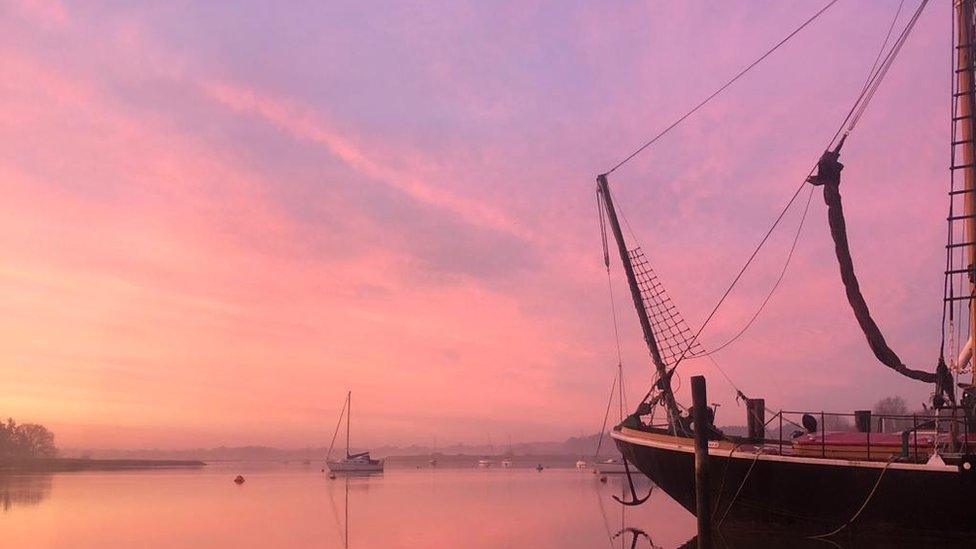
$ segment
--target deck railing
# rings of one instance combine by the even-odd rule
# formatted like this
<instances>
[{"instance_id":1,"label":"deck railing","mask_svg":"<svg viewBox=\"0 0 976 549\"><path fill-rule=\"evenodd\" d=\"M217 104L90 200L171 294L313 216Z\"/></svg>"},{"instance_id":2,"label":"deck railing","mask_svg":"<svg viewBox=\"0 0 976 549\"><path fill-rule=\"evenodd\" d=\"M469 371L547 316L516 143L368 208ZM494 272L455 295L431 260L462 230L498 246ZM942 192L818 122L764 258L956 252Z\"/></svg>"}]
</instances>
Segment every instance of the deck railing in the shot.
<instances>
[{"instance_id":1,"label":"deck railing","mask_svg":"<svg viewBox=\"0 0 976 549\"><path fill-rule=\"evenodd\" d=\"M931 452L920 453L919 431L932 431L932 452L948 446L949 453L969 453L973 442L969 440L970 418L961 407L947 407L938 412L922 414L871 414L868 429L864 431L856 430L858 413L836 413L820 411L805 411L785 410L777 412L764 421L764 429L768 433L772 424L778 424L778 435L775 440L765 437L764 444L775 443L782 455L786 448L793 449L794 432L788 433L783 429L797 429L806 434L813 434L802 425L802 417L807 414L818 420L817 432L820 436L820 453L823 458L828 457L827 432L848 431L865 433L865 455L867 460L891 456L890 443L885 445L886 451L881 451L876 438L872 446L872 433L901 433L901 452L897 459L904 461L923 461L928 459ZM938 435L948 435L944 440ZM849 422L848 418L855 419L854 423ZM829 418L832 424L826 423Z\"/></svg>"}]
</instances>

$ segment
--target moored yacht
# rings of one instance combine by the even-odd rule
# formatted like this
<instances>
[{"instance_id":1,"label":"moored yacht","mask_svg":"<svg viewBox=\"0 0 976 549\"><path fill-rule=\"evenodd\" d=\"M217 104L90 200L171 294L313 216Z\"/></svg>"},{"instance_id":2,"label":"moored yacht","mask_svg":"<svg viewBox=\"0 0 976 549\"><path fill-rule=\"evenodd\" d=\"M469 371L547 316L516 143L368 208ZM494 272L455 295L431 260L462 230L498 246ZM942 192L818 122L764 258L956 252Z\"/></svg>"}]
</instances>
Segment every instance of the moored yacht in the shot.
<instances>
[{"instance_id":1,"label":"moored yacht","mask_svg":"<svg viewBox=\"0 0 976 549\"><path fill-rule=\"evenodd\" d=\"M357 472L382 472L384 468L384 459L371 459L369 451L352 454L350 452L351 397L351 391L347 393L347 398L342 410L329 450L326 461L329 470L334 473L340 472L344 473ZM343 419L345 414L347 427L346 432L346 458L336 460L330 459L336 435Z\"/></svg>"}]
</instances>

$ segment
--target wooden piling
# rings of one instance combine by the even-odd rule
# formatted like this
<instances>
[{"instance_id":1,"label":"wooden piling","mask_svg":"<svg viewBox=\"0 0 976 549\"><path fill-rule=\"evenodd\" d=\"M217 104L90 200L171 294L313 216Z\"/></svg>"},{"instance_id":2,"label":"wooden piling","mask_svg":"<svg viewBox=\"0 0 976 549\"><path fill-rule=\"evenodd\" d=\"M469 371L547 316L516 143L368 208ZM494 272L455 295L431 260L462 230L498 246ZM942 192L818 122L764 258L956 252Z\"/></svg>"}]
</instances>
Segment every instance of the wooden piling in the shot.
<instances>
[{"instance_id":1,"label":"wooden piling","mask_svg":"<svg viewBox=\"0 0 976 549\"><path fill-rule=\"evenodd\" d=\"M695 474L696 510L698 537L698 548L703 549L711 549L711 508L709 486L708 463L708 410L705 378L701 376L692 376L691 381L694 421Z\"/></svg>"},{"instance_id":2,"label":"wooden piling","mask_svg":"<svg viewBox=\"0 0 976 549\"><path fill-rule=\"evenodd\" d=\"M761 444L765 439L765 404L764 399L746 399L747 415L747 424L748 436L751 442Z\"/></svg>"}]
</instances>

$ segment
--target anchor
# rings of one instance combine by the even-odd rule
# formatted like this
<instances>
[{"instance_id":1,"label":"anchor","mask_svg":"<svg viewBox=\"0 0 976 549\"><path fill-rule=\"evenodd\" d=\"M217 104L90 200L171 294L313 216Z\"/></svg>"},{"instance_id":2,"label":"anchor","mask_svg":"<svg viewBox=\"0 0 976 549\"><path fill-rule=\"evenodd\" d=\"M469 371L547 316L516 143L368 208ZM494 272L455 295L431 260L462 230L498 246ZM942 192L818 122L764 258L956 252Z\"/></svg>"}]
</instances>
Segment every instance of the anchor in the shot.
<instances>
[{"instance_id":1,"label":"anchor","mask_svg":"<svg viewBox=\"0 0 976 549\"><path fill-rule=\"evenodd\" d=\"M612 495L613 499L626 506L637 506L643 504L650 496L653 491L653 486L645 497L639 498L637 494L631 474L628 461L625 456L624 460L624 464L629 486L632 496L632 501L626 501L616 495Z\"/></svg>"},{"instance_id":2,"label":"anchor","mask_svg":"<svg viewBox=\"0 0 976 549\"><path fill-rule=\"evenodd\" d=\"M643 536L645 538L650 542L652 547L656 547L647 533L637 528L627 527L616 533L613 537L613 540L621 536L625 533L628 533L632 535L632 540L630 546L631 549L636 549L639 537Z\"/></svg>"}]
</instances>

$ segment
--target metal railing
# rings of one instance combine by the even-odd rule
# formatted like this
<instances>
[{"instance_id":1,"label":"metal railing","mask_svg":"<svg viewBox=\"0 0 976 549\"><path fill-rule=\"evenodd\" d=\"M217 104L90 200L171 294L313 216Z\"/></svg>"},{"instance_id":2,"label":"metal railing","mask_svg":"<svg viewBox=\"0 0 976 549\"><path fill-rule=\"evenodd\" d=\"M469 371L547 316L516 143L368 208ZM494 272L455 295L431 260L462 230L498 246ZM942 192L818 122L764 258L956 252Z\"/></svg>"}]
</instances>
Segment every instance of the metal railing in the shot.
<instances>
[{"instance_id":1,"label":"metal railing","mask_svg":"<svg viewBox=\"0 0 976 549\"><path fill-rule=\"evenodd\" d=\"M778 435L774 441L764 436L763 444L774 442L782 456L787 447L792 450L796 432L786 434L783 429L789 424L807 434L819 434L820 457L828 458L828 447L827 432L861 432L865 434L864 449L866 460L887 458L892 455L890 441L881 446L877 439L872 444L872 434L901 433L900 461L924 461L932 454L948 447L948 453L969 453L975 441L969 441L970 418L961 407L947 407L927 414L870 414L868 428L863 431L857 429L857 413L832 413L821 411L798 411L784 410L777 412L763 422L765 433L775 421L778 425ZM919 431L932 431L932 449L920 455ZM818 420L817 431L809 431L802 424L802 418L806 414ZM828 418L832 420L832 424L828 425ZM849 422L847 418L852 418L854 422ZM949 435L942 439L939 435Z\"/></svg>"}]
</instances>

